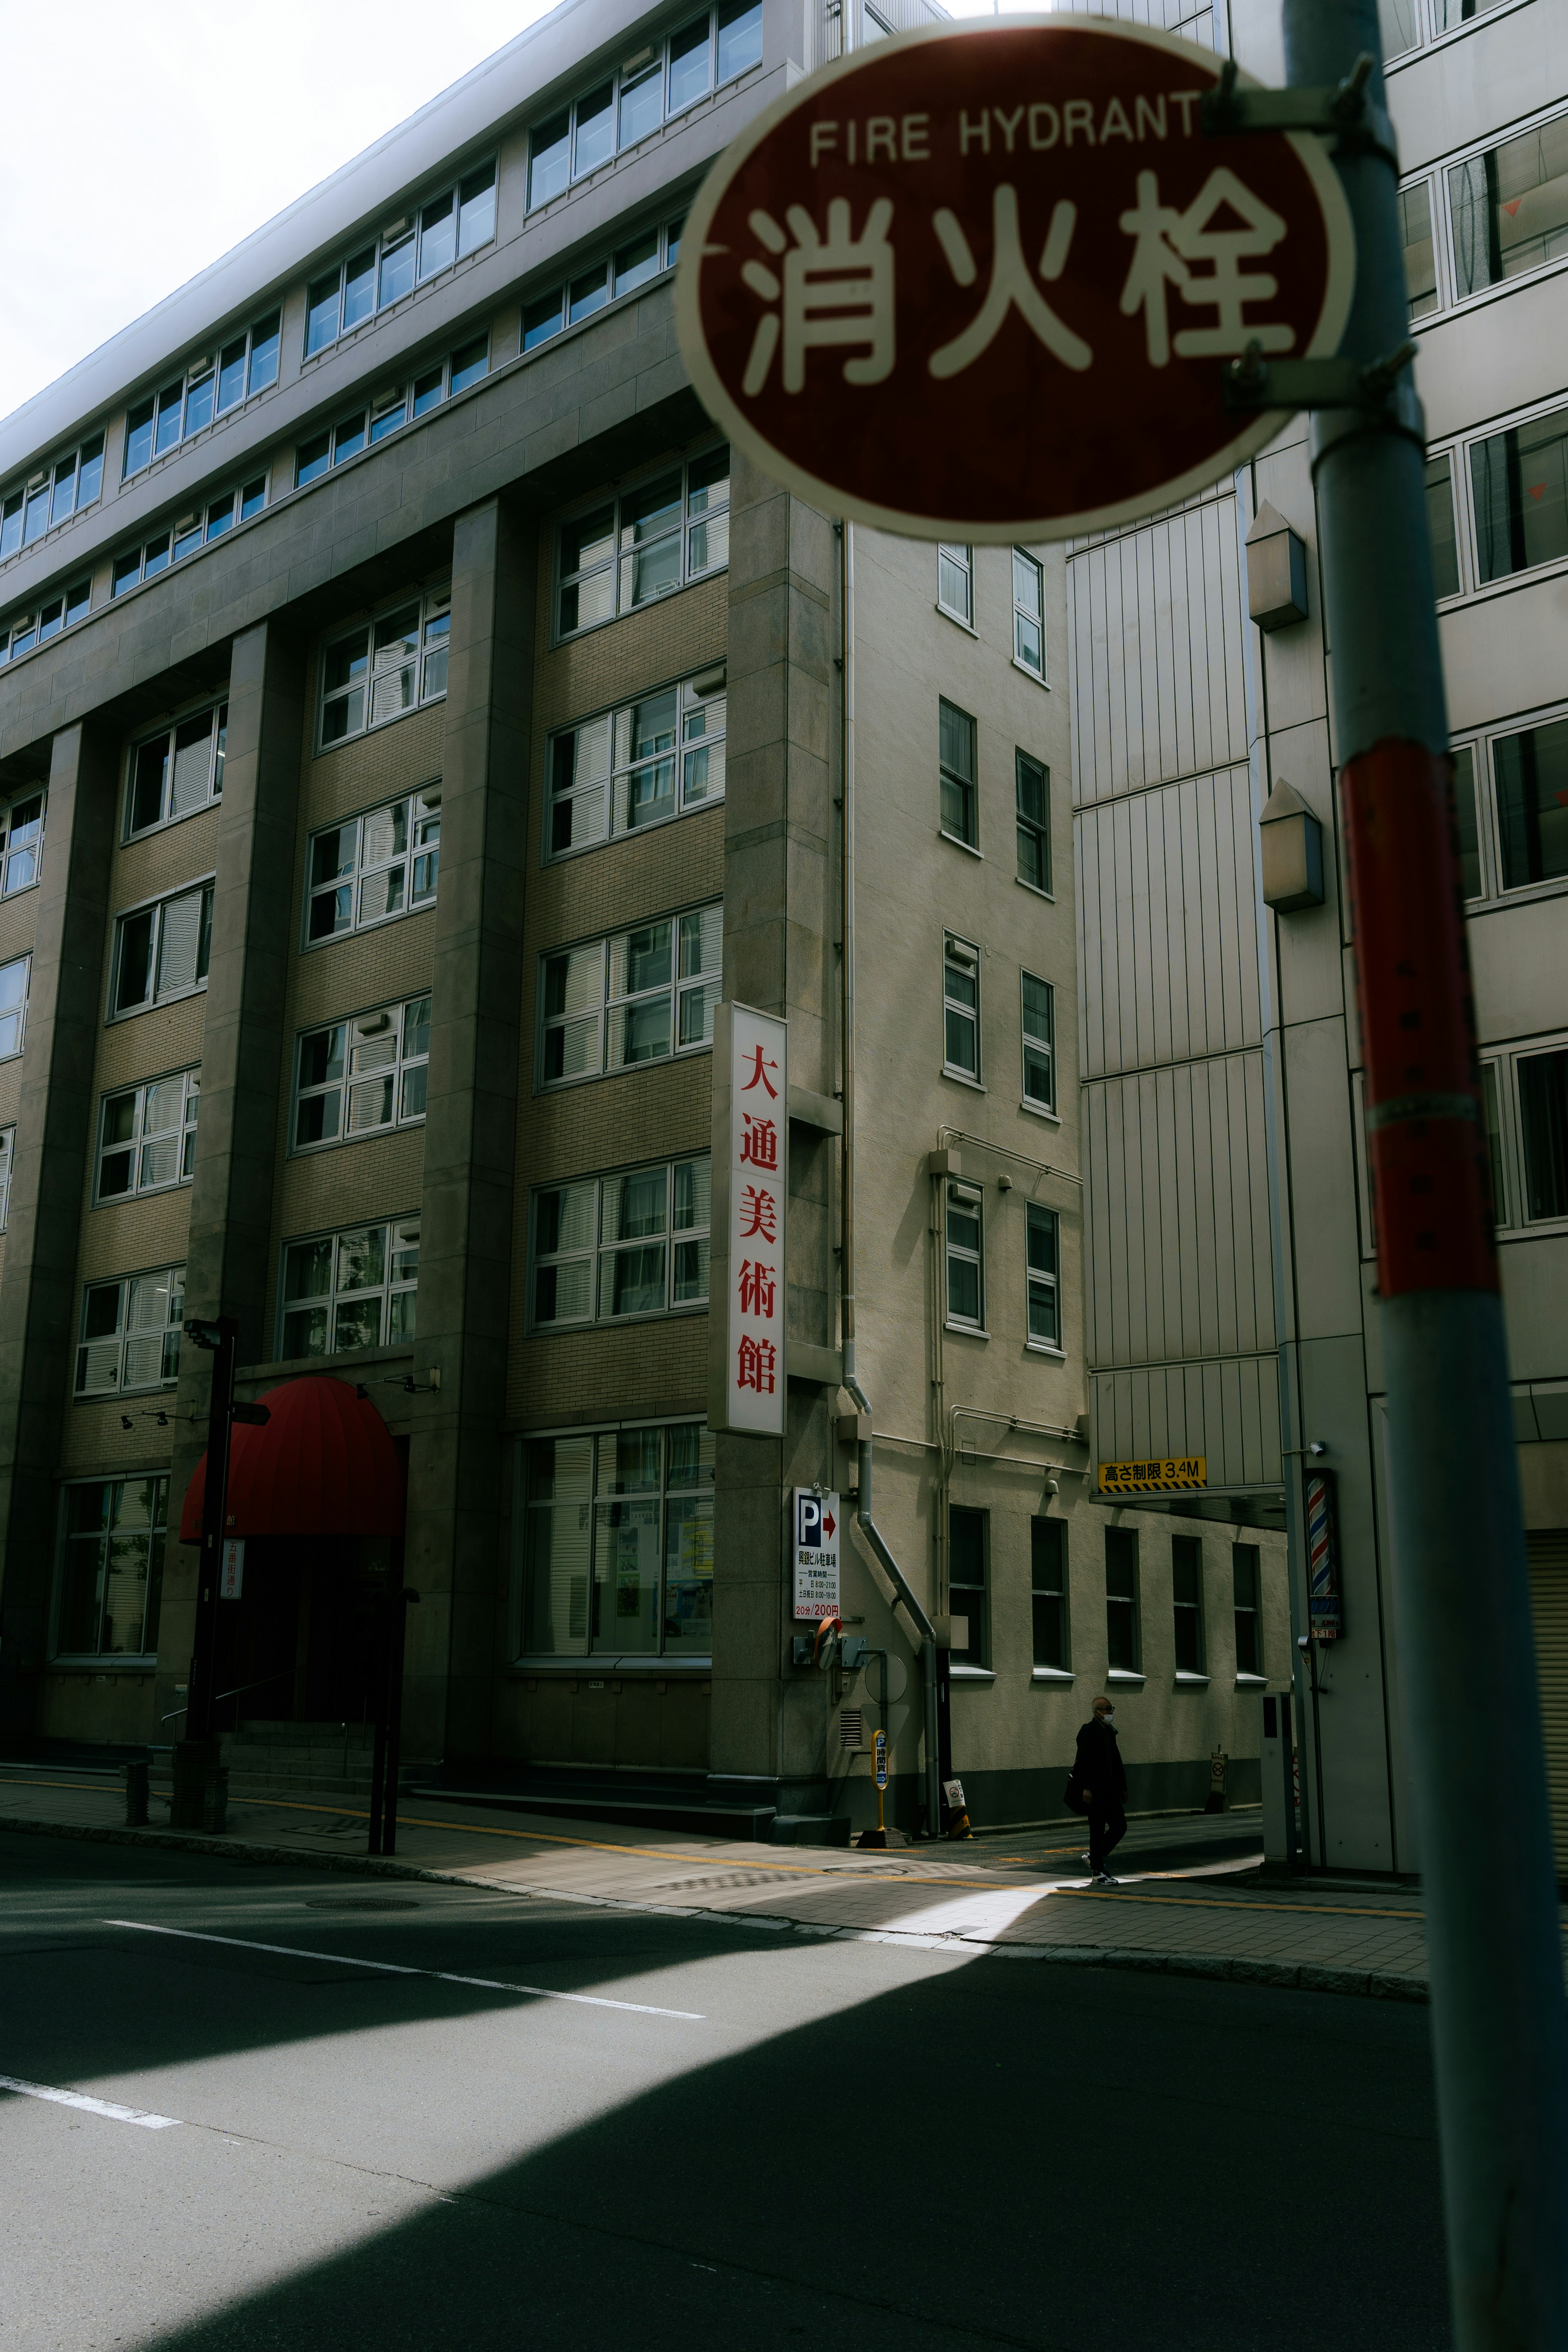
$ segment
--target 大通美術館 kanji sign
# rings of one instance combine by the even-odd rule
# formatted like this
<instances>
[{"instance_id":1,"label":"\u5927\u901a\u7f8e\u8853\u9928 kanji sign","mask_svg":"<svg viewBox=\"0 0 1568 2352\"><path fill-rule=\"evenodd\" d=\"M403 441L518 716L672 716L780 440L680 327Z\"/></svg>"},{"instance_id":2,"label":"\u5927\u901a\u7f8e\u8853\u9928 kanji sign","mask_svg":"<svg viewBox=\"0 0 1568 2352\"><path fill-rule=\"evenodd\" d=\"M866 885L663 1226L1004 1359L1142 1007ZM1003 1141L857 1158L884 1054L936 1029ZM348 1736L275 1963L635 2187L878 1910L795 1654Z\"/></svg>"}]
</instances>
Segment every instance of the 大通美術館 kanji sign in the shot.
<instances>
[{"instance_id":1,"label":"\u5927\u901a\u7f8e\u8853\u9928 kanji sign","mask_svg":"<svg viewBox=\"0 0 1568 2352\"><path fill-rule=\"evenodd\" d=\"M710 1384L710 1426L759 1434L780 1435L784 1426L786 1290L784 1259L788 1126L787 1024L739 1003L722 1003L715 1018L716 1107L710 1289L710 1341L723 1352Z\"/></svg>"},{"instance_id":2,"label":"\u5927\u901a\u7f8e\u8853\u9928 kanji sign","mask_svg":"<svg viewBox=\"0 0 1568 2352\"><path fill-rule=\"evenodd\" d=\"M720 158L689 215L676 299L682 351L708 412L767 473L828 509L911 535L972 540L1061 537L1152 511L1220 478L1277 434L1280 414L1238 415L1224 406L1224 371L1255 343L1265 357L1318 358L1336 352L1354 290L1354 242L1349 212L1324 144L1309 133L1204 134L1199 108L1221 72L1214 53L1152 28L1063 16L1052 22L925 28L839 59L764 110Z\"/></svg>"}]
</instances>

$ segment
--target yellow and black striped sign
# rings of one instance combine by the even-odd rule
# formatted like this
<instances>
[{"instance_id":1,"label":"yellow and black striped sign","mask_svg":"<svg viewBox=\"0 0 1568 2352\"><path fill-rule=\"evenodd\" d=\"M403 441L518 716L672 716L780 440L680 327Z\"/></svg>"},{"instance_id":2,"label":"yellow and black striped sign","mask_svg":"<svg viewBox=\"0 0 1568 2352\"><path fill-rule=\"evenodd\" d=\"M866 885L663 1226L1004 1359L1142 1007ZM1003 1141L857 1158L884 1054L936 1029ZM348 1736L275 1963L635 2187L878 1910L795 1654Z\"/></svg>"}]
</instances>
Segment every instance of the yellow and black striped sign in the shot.
<instances>
[{"instance_id":1,"label":"yellow and black striped sign","mask_svg":"<svg viewBox=\"0 0 1568 2352\"><path fill-rule=\"evenodd\" d=\"M1099 1492L1121 1495L1189 1490L1207 1486L1206 1456L1189 1456L1101 1463L1099 1468Z\"/></svg>"}]
</instances>

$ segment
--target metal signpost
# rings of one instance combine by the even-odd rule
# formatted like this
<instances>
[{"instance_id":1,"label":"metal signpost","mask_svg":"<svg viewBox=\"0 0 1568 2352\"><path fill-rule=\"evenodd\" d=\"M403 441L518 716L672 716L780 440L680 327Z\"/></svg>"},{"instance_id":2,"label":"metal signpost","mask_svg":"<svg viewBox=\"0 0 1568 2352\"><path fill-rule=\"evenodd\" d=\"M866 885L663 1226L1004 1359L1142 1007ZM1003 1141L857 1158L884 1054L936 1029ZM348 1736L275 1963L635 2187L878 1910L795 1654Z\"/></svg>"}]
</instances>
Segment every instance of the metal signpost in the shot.
<instances>
[{"instance_id":1,"label":"metal signpost","mask_svg":"<svg viewBox=\"0 0 1568 2352\"><path fill-rule=\"evenodd\" d=\"M1344 805L1378 1241L1390 1509L1406 1664L1402 1679L1420 1822L1452 2296L1459 2352L1542 2352L1568 2341L1568 2037L1519 1486L1455 841L1451 774L1425 501L1423 423L1411 380L1393 132L1384 108L1376 0L1282 0L1289 89L1263 91L1210 52L1145 26L1072 16L920 29L838 59L763 111L720 159L689 211L676 295L682 353L709 414L761 468L825 510L918 538L1004 542L1060 539L1156 511L1217 479L1268 445L1294 410L1310 410L1331 671L1334 752Z\"/></svg>"}]
</instances>

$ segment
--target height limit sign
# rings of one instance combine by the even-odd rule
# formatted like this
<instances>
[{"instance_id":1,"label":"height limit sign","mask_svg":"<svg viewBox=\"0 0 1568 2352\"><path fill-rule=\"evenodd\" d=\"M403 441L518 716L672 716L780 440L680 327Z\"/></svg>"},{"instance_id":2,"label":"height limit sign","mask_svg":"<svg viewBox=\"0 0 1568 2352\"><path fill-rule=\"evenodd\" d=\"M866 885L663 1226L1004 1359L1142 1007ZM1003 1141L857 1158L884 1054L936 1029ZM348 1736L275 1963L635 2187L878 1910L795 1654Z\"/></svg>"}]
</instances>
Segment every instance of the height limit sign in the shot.
<instances>
[{"instance_id":1,"label":"height limit sign","mask_svg":"<svg viewBox=\"0 0 1568 2352\"><path fill-rule=\"evenodd\" d=\"M1226 371L1254 346L1261 358L1322 358L1336 353L1353 295L1356 259L1350 214L1324 143L1309 132L1205 133L1202 102L1221 79L1215 53L1150 27L1063 16L1048 21L921 28L855 53L811 77L757 117L719 160L689 215L676 297L682 352L708 412L764 471L826 509L914 537L1001 541L1062 538L1157 510L1225 476L1278 434L1281 413L1239 415L1226 406Z\"/></svg>"},{"instance_id":2,"label":"height limit sign","mask_svg":"<svg viewBox=\"0 0 1568 2352\"><path fill-rule=\"evenodd\" d=\"M800 1622L838 1618L840 1612L839 1538L839 1495L815 1489L794 1489L794 1617Z\"/></svg>"}]
</instances>

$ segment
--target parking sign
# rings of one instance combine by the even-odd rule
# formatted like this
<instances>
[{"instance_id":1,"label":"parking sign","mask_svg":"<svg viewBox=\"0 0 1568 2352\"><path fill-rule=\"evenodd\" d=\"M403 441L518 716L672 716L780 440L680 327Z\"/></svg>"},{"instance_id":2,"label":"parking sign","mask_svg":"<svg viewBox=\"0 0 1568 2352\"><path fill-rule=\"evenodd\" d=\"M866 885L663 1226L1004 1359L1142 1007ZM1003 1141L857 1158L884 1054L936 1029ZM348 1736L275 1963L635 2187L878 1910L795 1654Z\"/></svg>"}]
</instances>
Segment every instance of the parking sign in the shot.
<instances>
[{"instance_id":1,"label":"parking sign","mask_svg":"<svg viewBox=\"0 0 1568 2352\"><path fill-rule=\"evenodd\" d=\"M813 1488L796 1488L794 1492L794 1616L798 1621L819 1622L840 1614L839 1548L839 1495Z\"/></svg>"}]
</instances>

